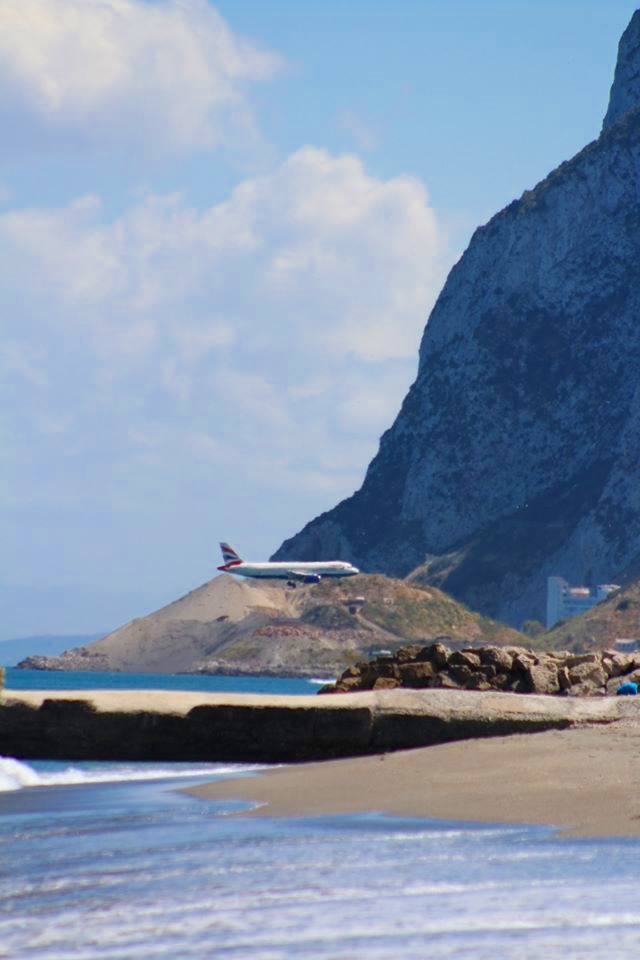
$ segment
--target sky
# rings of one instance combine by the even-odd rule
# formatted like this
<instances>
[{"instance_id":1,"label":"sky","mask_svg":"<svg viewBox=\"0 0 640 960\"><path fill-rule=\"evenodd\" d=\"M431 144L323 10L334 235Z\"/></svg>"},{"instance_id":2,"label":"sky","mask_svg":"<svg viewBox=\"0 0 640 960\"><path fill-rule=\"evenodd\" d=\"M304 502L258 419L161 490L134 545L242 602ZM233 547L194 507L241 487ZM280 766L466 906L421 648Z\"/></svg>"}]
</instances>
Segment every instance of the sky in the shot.
<instances>
[{"instance_id":1,"label":"sky","mask_svg":"<svg viewBox=\"0 0 640 960\"><path fill-rule=\"evenodd\" d=\"M0 0L0 639L37 634L106 631L169 602L216 575L219 540L228 540L245 558L264 559L307 522L356 490L416 373L419 338L448 271L467 246L474 229L598 135L606 108L619 39L637 4L627 0L218 0Z\"/></svg>"}]
</instances>

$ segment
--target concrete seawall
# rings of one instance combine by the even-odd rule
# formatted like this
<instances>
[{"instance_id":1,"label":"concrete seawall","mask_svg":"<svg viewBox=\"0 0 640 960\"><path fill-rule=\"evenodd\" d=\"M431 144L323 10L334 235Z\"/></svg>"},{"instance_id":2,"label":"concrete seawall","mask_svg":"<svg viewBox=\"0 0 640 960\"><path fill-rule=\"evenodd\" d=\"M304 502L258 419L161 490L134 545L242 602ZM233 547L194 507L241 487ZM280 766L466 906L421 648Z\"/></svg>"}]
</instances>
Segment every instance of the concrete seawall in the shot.
<instances>
[{"instance_id":1,"label":"concrete seawall","mask_svg":"<svg viewBox=\"0 0 640 960\"><path fill-rule=\"evenodd\" d=\"M624 716L637 716L640 705L630 698L570 699L528 695L437 690L393 690L326 697L271 696L158 691L5 691L0 704L0 754L24 759L210 761L284 763L364 755L466 739L549 730L596 723L612 723Z\"/></svg>"}]
</instances>

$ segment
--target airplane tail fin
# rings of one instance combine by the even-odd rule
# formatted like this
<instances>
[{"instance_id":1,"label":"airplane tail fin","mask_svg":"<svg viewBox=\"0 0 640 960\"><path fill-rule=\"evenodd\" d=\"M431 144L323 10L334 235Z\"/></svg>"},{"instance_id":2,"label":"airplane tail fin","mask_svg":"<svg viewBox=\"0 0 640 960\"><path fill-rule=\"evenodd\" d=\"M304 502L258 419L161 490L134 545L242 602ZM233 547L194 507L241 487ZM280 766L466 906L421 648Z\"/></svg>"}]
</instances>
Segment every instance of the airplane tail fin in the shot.
<instances>
[{"instance_id":1,"label":"airplane tail fin","mask_svg":"<svg viewBox=\"0 0 640 960\"><path fill-rule=\"evenodd\" d=\"M224 542L221 542L220 545L221 550L223 559L225 564L237 562L241 562L241 559L235 550L228 544Z\"/></svg>"}]
</instances>

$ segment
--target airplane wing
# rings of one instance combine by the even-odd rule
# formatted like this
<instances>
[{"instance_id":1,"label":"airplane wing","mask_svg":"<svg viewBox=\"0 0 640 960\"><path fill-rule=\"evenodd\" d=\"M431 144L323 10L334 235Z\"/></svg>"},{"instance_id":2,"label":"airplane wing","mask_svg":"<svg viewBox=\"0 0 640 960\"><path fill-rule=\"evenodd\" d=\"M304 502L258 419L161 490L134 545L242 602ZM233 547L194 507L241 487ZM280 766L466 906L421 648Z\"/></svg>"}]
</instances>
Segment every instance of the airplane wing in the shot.
<instances>
[{"instance_id":1,"label":"airplane wing","mask_svg":"<svg viewBox=\"0 0 640 960\"><path fill-rule=\"evenodd\" d=\"M306 584L319 583L322 577L318 574L314 574L303 571L293 569L286 571L287 576L292 580L296 580Z\"/></svg>"}]
</instances>

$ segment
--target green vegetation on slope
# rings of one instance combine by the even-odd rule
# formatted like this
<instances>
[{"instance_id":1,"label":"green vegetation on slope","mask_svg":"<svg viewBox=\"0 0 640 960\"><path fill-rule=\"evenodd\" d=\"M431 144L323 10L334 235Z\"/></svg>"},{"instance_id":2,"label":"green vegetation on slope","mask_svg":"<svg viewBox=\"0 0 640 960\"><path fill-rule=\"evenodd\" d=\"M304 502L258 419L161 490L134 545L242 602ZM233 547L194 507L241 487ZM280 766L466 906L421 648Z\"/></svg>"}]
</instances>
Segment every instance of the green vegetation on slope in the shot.
<instances>
[{"instance_id":1,"label":"green vegetation on slope","mask_svg":"<svg viewBox=\"0 0 640 960\"><path fill-rule=\"evenodd\" d=\"M504 625L480 616L434 587L420 586L374 574L358 576L352 580L324 581L304 594L304 619L311 620L313 607L338 606L347 609L349 600L362 597L365 601L359 617L360 621L372 624L404 640L417 640L447 635L455 639L466 639L488 643L522 643L524 639L521 634Z\"/></svg>"}]
</instances>

